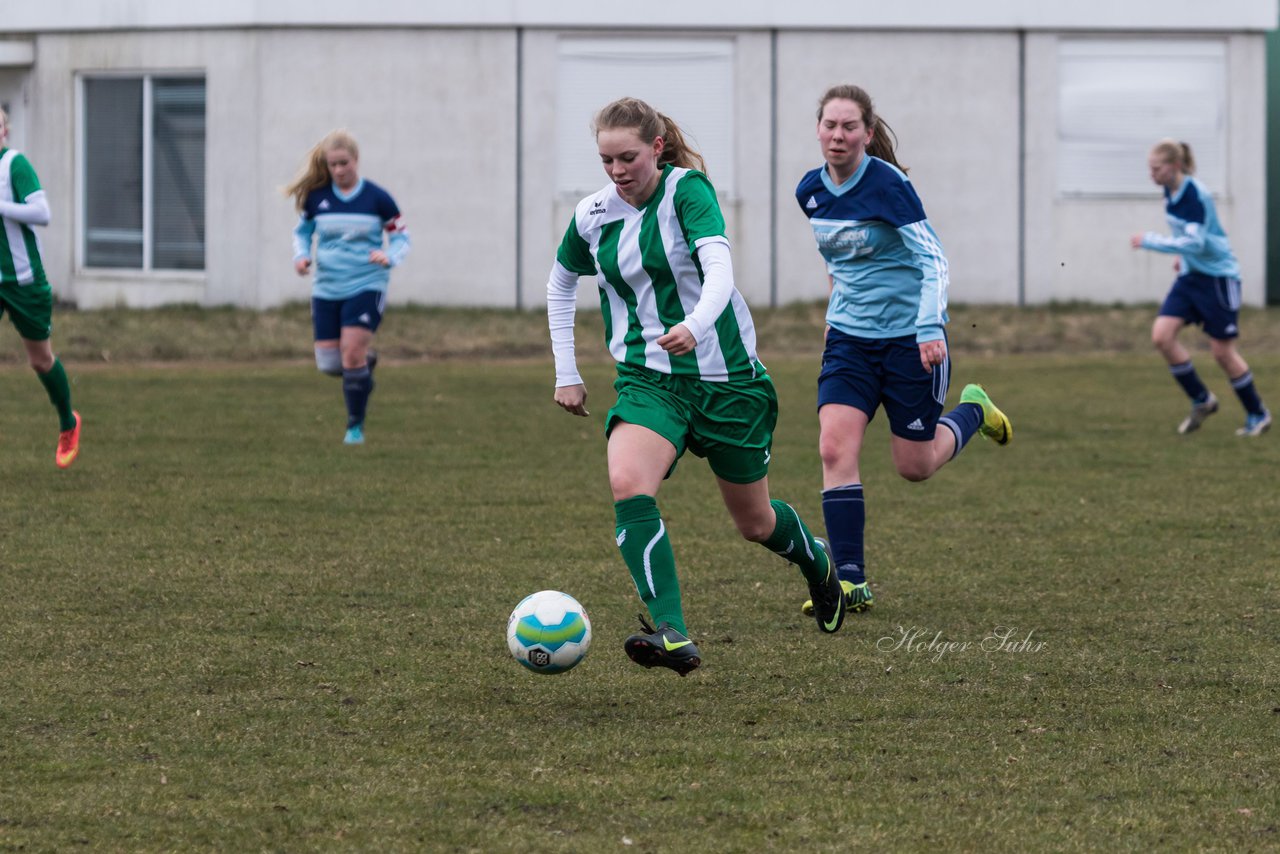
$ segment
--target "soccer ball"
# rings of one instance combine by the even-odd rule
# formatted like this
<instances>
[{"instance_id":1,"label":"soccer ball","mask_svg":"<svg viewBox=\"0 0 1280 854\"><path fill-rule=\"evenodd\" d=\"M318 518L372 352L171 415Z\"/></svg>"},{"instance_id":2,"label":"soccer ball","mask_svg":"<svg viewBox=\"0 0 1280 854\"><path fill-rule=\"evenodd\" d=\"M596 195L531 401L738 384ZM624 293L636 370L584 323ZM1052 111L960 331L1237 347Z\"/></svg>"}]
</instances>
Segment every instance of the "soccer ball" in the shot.
<instances>
[{"instance_id":1,"label":"soccer ball","mask_svg":"<svg viewBox=\"0 0 1280 854\"><path fill-rule=\"evenodd\" d=\"M507 623L507 642L511 653L516 660L530 670L544 674L555 674L565 672L579 663L587 653L591 640L591 625L585 609L571 596L559 591L545 590L527 596L513 610Z\"/></svg>"}]
</instances>

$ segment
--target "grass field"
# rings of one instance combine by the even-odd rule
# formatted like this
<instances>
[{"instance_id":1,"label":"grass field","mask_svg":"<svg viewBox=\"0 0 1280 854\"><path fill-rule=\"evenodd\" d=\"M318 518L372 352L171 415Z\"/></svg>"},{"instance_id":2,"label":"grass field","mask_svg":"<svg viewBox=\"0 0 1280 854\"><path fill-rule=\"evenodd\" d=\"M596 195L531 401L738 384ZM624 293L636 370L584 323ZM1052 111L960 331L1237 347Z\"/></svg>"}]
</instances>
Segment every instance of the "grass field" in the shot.
<instances>
[{"instance_id":1,"label":"grass field","mask_svg":"<svg viewBox=\"0 0 1280 854\"><path fill-rule=\"evenodd\" d=\"M681 568L687 617L706 664L689 678L634 667L620 651L641 606L616 550L599 425L611 399L609 365L587 364L593 419L571 419L551 403L549 359L387 359L380 370L364 448L343 447L340 389L291 350L232 362L178 334L172 352L104 362L83 353L131 347L157 320L118 313L133 343L68 342L77 406L85 416L82 458L66 473L52 466L55 420L39 385L16 361L0 367L0 598L0 850L704 851L1169 850L1265 851L1279 848L1280 608L1280 434L1237 440L1240 410L1218 370L1201 354L1200 369L1225 406L1196 436L1172 433L1186 409L1166 370L1144 345L1067 353L1016 345L958 356L953 387L980 379L1015 421L1016 441L1005 449L978 440L930 482L912 485L893 475L883 417L874 421L863 464L868 500L868 555L877 608L827 637L798 612L807 590L795 569L735 536L704 463L688 456L659 497ZM799 344L768 360L783 406L770 477L773 491L821 528L812 353ZM555 678L529 674L507 655L505 617L524 594L550 586L575 594L593 619L594 647L578 669ZM1280 402L1275 320L1255 313L1244 342L1264 396ZM1010 339L1043 344L1046 314ZM1101 336L1146 327L1142 314L1124 315ZM524 337L525 319L477 322ZM1055 329L1089 327L1063 311ZM61 330L104 319L68 315ZM231 314L210 323L262 323Z\"/></svg>"}]
</instances>

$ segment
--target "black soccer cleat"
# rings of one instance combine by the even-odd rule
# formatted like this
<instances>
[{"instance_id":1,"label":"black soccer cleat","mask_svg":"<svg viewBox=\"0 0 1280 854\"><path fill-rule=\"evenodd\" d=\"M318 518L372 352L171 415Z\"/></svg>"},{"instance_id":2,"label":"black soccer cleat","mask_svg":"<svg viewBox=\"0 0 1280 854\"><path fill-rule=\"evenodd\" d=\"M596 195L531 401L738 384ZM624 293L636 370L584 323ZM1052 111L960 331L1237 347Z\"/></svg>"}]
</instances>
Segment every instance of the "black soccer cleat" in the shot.
<instances>
[{"instance_id":1,"label":"black soccer cleat","mask_svg":"<svg viewBox=\"0 0 1280 854\"><path fill-rule=\"evenodd\" d=\"M834 563L828 556L828 572L823 581L809 584L809 589L813 610L813 615L823 633L836 633L841 627L846 613L844 590L837 576Z\"/></svg>"},{"instance_id":2,"label":"black soccer cleat","mask_svg":"<svg viewBox=\"0 0 1280 854\"><path fill-rule=\"evenodd\" d=\"M665 667L673 670L683 677L701 665L699 649L692 641L666 623L660 623L656 631L643 617L639 617L644 632L629 636L624 643L624 650L631 660L646 668Z\"/></svg>"}]
</instances>

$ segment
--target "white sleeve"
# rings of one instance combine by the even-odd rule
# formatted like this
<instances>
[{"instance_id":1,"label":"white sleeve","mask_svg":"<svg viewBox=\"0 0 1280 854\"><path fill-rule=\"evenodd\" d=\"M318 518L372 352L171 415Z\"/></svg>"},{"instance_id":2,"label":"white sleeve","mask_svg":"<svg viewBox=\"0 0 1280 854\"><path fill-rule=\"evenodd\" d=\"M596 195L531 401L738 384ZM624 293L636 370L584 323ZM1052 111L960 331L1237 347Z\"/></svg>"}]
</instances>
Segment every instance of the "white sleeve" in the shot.
<instances>
[{"instance_id":1,"label":"white sleeve","mask_svg":"<svg viewBox=\"0 0 1280 854\"><path fill-rule=\"evenodd\" d=\"M547 286L547 314L556 372L556 388L584 383L576 366L574 331L579 276L570 271L557 261L552 267Z\"/></svg>"},{"instance_id":2,"label":"white sleeve","mask_svg":"<svg viewBox=\"0 0 1280 854\"><path fill-rule=\"evenodd\" d=\"M703 271L703 287L698 303L682 322L693 336L696 342L701 342L706 334L711 330L728 303L734 290L734 281L731 254L728 244L718 239L712 239L697 246L695 251Z\"/></svg>"},{"instance_id":3,"label":"white sleeve","mask_svg":"<svg viewBox=\"0 0 1280 854\"><path fill-rule=\"evenodd\" d=\"M0 201L0 217L29 225L49 225L51 215L44 190L38 190L27 197L24 202Z\"/></svg>"}]
</instances>

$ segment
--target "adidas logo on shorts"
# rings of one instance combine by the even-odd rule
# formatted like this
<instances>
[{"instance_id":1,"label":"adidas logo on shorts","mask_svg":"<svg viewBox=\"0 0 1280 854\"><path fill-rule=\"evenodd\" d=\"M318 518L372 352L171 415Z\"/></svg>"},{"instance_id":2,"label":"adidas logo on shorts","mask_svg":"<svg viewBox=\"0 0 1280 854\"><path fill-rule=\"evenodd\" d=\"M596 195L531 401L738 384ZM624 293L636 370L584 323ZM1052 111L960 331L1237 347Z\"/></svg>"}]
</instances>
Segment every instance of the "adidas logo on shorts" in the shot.
<instances>
[{"instance_id":1,"label":"adidas logo on shorts","mask_svg":"<svg viewBox=\"0 0 1280 854\"><path fill-rule=\"evenodd\" d=\"M917 418L914 421L907 425L907 429L912 430L920 431L924 430L924 426L921 421L921 420Z\"/></svg>"}]
</instances>

